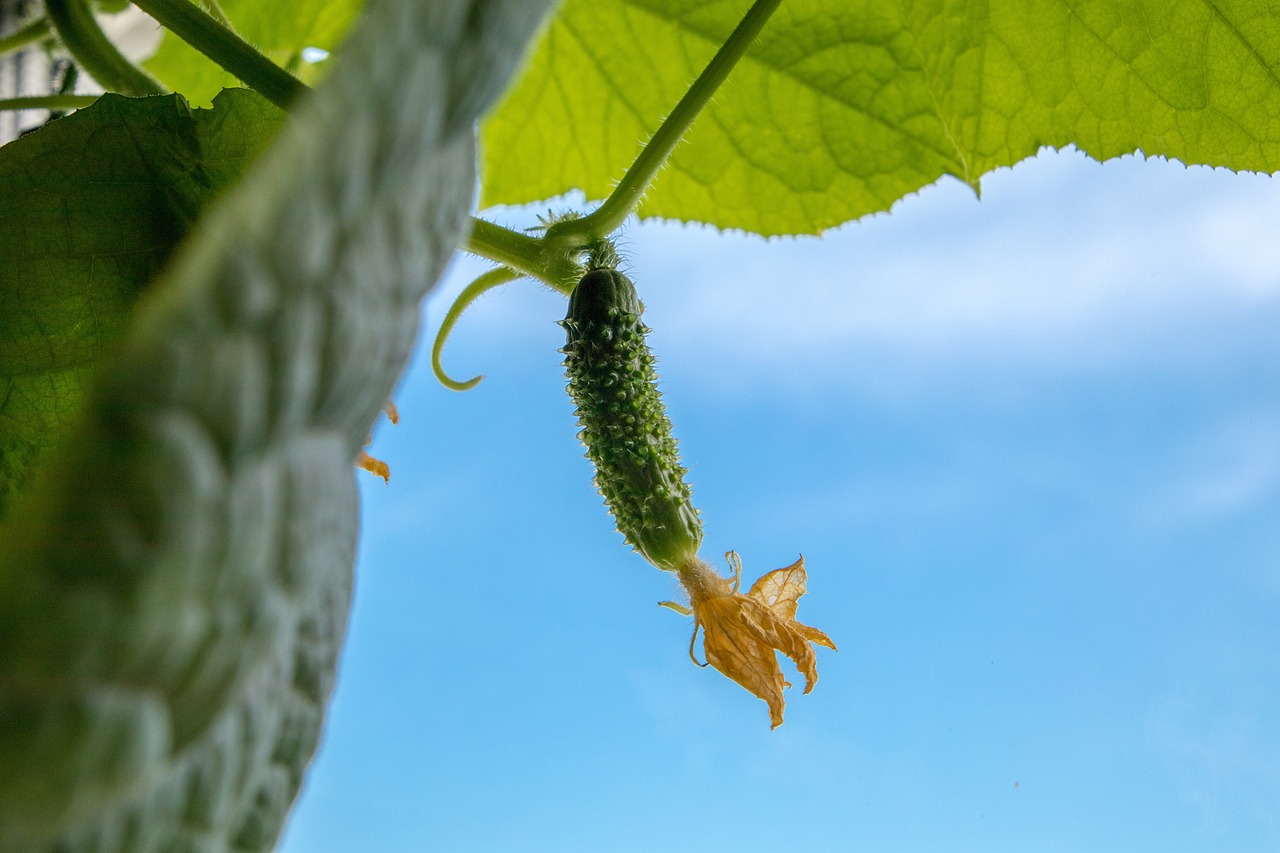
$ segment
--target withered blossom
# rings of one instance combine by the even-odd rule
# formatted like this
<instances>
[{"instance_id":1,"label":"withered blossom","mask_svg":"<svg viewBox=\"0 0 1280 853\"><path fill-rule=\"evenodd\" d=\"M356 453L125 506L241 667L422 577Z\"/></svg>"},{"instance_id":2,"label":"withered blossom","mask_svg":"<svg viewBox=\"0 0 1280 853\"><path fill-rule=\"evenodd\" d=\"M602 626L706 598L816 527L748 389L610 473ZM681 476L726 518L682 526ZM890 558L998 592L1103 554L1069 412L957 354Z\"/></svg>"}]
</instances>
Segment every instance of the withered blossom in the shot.
<instances>
[{"instance_id":1,"label":"withered blossom","mask_svg":"<svg viewBox=\"0 0 1280 853\"><path fill-rule=\"evenodd\" d=\"M809 693L818 679L814 643L836 650L835 644L824 632L796 621L797 601L806 592L806 573L803 556L789 566L769 572L757 580L745 595L739 591L741 563L735 552L727 555L736 572L733 580L721 576L699 559L693 558L679 568L678 574L690 598L691 612L695 620L694 639L699 628L703 630L706 662L769 704L772 729L782 724L785 705L783 689L791 685L783 677L776 654L780 651L793 660L805 679L804 693ZM683 613L690 609L673 606Z\"/></svg>"}]
</instances>

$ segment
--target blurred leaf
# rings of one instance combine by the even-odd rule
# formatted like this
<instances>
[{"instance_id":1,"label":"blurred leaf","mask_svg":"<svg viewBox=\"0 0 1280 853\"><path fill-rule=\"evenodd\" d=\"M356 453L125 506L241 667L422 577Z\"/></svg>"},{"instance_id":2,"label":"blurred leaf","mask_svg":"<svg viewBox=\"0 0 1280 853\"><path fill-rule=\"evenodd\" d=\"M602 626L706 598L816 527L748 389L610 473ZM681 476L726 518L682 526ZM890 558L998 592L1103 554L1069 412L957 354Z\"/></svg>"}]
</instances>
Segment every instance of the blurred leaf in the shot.
<instances>
[{"instance_id":1,"label":"blurred leaf","mask_svg":"<svg viewBox=\"0 0 1280 853\"><path fill-rule=\"evenodd\" d=\"M767 234L815 233L888 207L904 196L949 174L974 186L991 169L1014 164L1043 148L1075 145L1100 160L1139 150L1196 164L1269 172L1280 168L1280 39L1275 6L1254 0L1081 2L1049 0L787 0L670 160L639 213ZM751 0L709 3L698 0L566 0L521 80L483 128L482 205L531 202L579 189L602 200L748 8Z\"/></svg>"},{"instance_id":2,"label":"blurred leaf","mask_svg":"<svg viewBox=\"0 0 1280 853\"><path fill-rule=\"evenodd\" d=\"M220 96L211 110L191 110L179 96L131 99L109 94L91 106L0 148L0 379L0 519L40 453L56 441L78 410L96 362L119 339L135 299L217 192L234 182L248 160L278 132L284 114L251 92L233 89Z\"/></svg>"},{"instance_id":3,"label":"blurred leaf","mask_svg":"<svg viewBox=\"0 0 1280 853\"><path fill-rule=\"evenodd\" d=\"M224 198L214 204L133 307L116 344L101 355L67 435L45 453L39 472L0 525L0 850L18 853L96 851L264 851L273 847L319 738L348 612L357 523L353 459L406 361L416 333L420 300L451 257L469 221L475 182L475 121L503 87L548 5L547 0L479 0L427 3L378 0L342 61L342 85L323 87L300 104L277 141ZM158 173L181 184L199 171L165 165ZM161 193L161 218L184 207Z\"/></svg>"}]
</instances>

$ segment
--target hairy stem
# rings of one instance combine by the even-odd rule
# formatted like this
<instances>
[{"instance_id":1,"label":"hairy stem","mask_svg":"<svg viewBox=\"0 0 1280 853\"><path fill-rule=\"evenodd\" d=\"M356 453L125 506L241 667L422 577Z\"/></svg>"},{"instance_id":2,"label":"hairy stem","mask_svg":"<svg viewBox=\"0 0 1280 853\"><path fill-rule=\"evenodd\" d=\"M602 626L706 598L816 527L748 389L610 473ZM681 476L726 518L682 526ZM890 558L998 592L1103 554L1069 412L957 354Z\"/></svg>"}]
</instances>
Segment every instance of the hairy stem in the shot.
<instances>
[{"instance_id":1,"label":"hairy stem","mask_svg":"<svg viewBox=\"0 0 1280 853\"><path fill-rule=\"evenodd\" d=\"M132 96L140 96L166 93L165 87L147 73L133 64L119 52L102 31L95 18L87 0L46 0L46 12L63 44L81 66L106 90Z\"/></svg>"},{"instance_id":2,"label":"hairy stem","mask_svg":"<svg viewBox=\"0 0 1280 853\"><path fill-rule=\"evenodd\" d=\"M233 25L217 0L201 0L201 4L210 15L222 25L228 29L234 31Z\"/></svg>"},{"instance_id":3,"label":"hairy stem","mask_svg":"<svg viewBox=\"0 0 1280 853\"><path fill-rule=\"evenodd\" d=\"M563 221L548 229L546 240L555 245L580 246L594 238L607 236L617 229L634 210L680 140L755 39L782 0L757 0L691 87L664 121L605 202L589 215L578 219Z\"/></svg>"},{"instance_id":4,"label":"hairy stem","mask_svg":"<svg viewBox=\"0 0 1280 853\"><path fill-rule=\"evenodd\" d=\"M197 50L281 108L287 109L299 95L308 90L306 85L277 65L217 19L188 0L134 0L134 4Z\"/></svg>"},{"instance_id":5,"label":"hairy stem","mask_svg":"<svg viewBox=\"0 0 1280 853\"><path fill-rule=\"evenodd\" d=\"M11 33L0 38L0 57L10 54L49 37L53 31L52 26L47 17L38 17Z\"/></svg>"},{"instance_id":6,"label":"hairy stem","mask_svg":"<svg viewBox=\"0 0 1280 853\"><path fill-rule=\"evenodd\" d=\"M535 238L478 218L473 218L471 233L464 245L465 250L503 265L522 274L538 279L567 296L583 272L569 252L549 251L545 239Z\"/></svg>"}]
</instances>

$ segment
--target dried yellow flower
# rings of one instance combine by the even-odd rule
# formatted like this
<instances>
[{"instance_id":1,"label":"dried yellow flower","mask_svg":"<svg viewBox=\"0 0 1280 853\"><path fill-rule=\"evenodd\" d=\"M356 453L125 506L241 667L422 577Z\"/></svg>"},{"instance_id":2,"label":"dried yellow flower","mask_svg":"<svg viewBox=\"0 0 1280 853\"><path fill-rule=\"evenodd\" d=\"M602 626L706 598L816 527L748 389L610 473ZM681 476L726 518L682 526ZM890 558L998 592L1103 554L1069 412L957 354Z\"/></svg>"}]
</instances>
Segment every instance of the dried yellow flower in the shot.
<instances>
[{"instance_id":1,"label":"dried yellow flower","mask_svg":"<svg viewBox=\"0 0 1280 853\"><path fill-rule=\"evenodd\" d=\"M390 469L386 463L369 455L364 449L358 451L354 464L356 467L362 469L382 478L385 482L389 482Z\"/></svg>"},{"instance_id":2,"label":"dried yellow flower","mask_svg":"<svg viewBox=\"0 0 1280 853\"><path fill-rule=\"evenodd\" d=\"M389 482L390 469L386 463L370 455L362 448L358 452L354 463L356 467L362 469L382 478L385 482ZM391 424L398 424L399 418L398 410L393 402L388 399L383 410ZM365 443L366 448L373 440L370 434Z\"/></svg>"},{"instance_id":3,"label":"dried yellow flower","mask_svg":"<svg viewBox=\"0 0 1280 853\"><path fill-rule=\"evenodd\" d=\"M694 637L700 627L704 633L704 649L707 662L768 704L772 729L783 723L783 688L791 686L783 677L776 655L779 651L792 659L805 678L805 693L809 693L818 679L814 643L836 650L834 642L822 631L795 621L798 599L806 592L806 574L803 556L791 565L768 573L757 580L745 595L739 592L741 562L736 553L730 552L727 556L736 571L732 581L717 574L704 562L695 557L679 568L679 576L690 597L695 624Z\"/></svg>"}]
</instances>

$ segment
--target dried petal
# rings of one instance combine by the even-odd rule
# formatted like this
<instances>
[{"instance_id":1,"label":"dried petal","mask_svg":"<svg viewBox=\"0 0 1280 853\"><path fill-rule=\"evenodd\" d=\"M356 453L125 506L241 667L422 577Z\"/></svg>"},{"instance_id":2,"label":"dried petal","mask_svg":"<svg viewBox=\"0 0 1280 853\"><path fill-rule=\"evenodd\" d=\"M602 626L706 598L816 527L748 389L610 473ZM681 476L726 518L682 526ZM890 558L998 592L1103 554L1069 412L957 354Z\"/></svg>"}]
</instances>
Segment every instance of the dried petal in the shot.
<instances>
[{"instance_id":1,"label":"dried petal","mask_svg":"<svg viewBox=\"0 0 1280 853\"><path fill-rule=\"evenodd\" d=\"M355 462L355 466L382 478L385 482L389 483L389 466L384 462L369 455L365 450L361 449L358 453ZM385 404L383 410L391 424L398 424L399 418L398 410L392 401L388 400ZM372 443L372 434L366 437L365 448Z\"/></svg>"},{"instance_id":2,"label":"dried petal","mask_svg":"<svg viewBox=\"0 0 1280 853\"><path fill-rule=\"evenodd\" d=\"M792 622L791 627L806 640L813 643L824 646L833 650L837 650L836 645L825 632L807 625L797 622Z\"/></svg>"},{"instance_id":3,"label":"dried petal","mask_svg":"<svg viewBox=\"0 0 1280 853\"><path fill-rule=\"evenodd\" d=\"M807 578L804 563L804 559L801 555L795 564L765 574L754 583L747 594L766 605L781 619L794 620L799 596L805 595Z\"/></svg>"},{"instance_id":4,"label":"dried petal","mask_svg":"<svg viewBox=\"0 0 1280 853\"><path fill-rule=\"evenodd\" d=\"M778 617L790 621L793 629L807 640L835 650L835 644L824 632L795 621L798 599L806 593L807 575L802 555L796 562L789 566L768 573L757 580L747 594L768 606Z\"/></svg>"},{"instance_id":5,"label":"dried petal","mask_svg":"<svg viewBox=\"0 0 1280 853\"><path fill-rule=\"evenodd\" d=\"M373 474L382 478L385 482L389 482L389 466L384 462L371 456L362 449L358 453L355 462L356 466Z\"/></svg>"},{"instance_id":6,"label":"dried petal","mask_svg":"<svg viewBox=\"0 0 1280 853\"><path fill-rule=\"evenodd\" d=\"M761 699L767 702L773 728L781 723L784 705L782 694L784 682L771 639L749 611L749 600L737 594L708 600L696 609L696 619L704 630L704 651L708 663Z\"/></svg>"},{"instance_id":7,"label":"dried petal","mask_svg":"<svg viewBox=\"0 0 1280 853\"><path fill-rule=\"evenodd\" d=\"M806 572L801 557L795 564L769 573L757 580L746 595L732 591L729 584L700 560L692 560L680 569L680 577L690 595L696 623L704 631L704 650L708 663L767 703L773 729L782 723L784 706L783 689L790 686L784 679L775 653L779 651L792 659L806 680L805 693L809 692L817 681L816 658L812 642L835 649L835 645L825 633L794 621L798 598L805 593Z\"/></svg>"}]
</instances>

